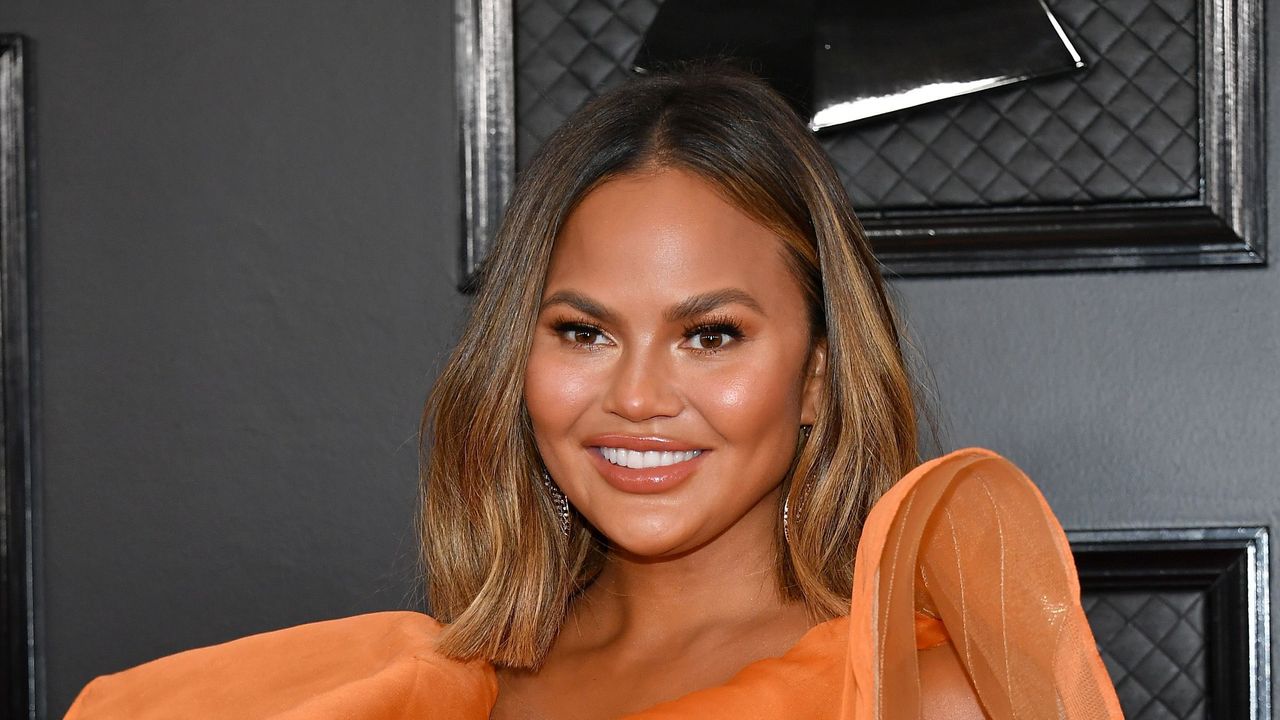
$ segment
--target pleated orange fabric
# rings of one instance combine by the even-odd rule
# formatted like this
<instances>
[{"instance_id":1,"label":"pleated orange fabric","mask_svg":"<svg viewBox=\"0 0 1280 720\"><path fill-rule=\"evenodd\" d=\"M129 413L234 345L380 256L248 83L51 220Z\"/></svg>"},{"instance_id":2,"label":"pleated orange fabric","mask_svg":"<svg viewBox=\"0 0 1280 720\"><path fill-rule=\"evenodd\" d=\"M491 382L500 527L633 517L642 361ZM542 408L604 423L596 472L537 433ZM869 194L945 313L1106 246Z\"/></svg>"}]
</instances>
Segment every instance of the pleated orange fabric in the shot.
<instances>
[{"instance_id":1,"label":"pleated orange fabric","mask_svg":"<svg viewBox=\"0 0 1280 720\"><path fill-rule=\"evenodd\" d=\"M1015 465L987 449L967 448L923 464L901 479L871 510L858 548L850 615L815 625L784 655L751 663L725 684L701 690L628 716L626 720L738 720L745 718L812 720L917 720L929 694L954 690L922 684L919 657L949 641L987 718L998 720L1017 718L1122 719L1120 708L1081 608L1075 567L1064 533L1038 489ZM497 695L496 675L486 662L456 662L435 654L432 643L441 626L425 614L390 611L298 626L172 655L91 682L79 695L65 720L134 720L235 718L249 720L419 720L426 718L487 719Z\"/></svg>"},{"instance_id":2,"label":"pleated orange fabric","mask_svg":"<svg viewBox=\"0 0 1280 720\"><path fill-rule=\"evenodd\" d=\"M487 718L497 694L497 679L491 667L484 662L460 663L437 655L431 645L441 625L427 615L412 612L382 612L296 626L171 655L88 683L65 716L69 720L339 720L420 720L424 718Z\"/></svg>"},{"instance_id":3,"label":"pleated orange fabric","mask_svg":"<svg viewBox=\"0 0 1280 720\"><path fill-rule=\"evenodd\" d=\"M990 450L968 447L919 466L900 481L872 508L856 555L847 676L840 720L901 720L918 718L921 691L916 649L915 614L923 608L939 614L986 714L993 720L1020 718L1122 718L1121 709L1080 604L1078 579L1066 535L1039 490L1015 465Z\"/></svg>"}]
</instances>

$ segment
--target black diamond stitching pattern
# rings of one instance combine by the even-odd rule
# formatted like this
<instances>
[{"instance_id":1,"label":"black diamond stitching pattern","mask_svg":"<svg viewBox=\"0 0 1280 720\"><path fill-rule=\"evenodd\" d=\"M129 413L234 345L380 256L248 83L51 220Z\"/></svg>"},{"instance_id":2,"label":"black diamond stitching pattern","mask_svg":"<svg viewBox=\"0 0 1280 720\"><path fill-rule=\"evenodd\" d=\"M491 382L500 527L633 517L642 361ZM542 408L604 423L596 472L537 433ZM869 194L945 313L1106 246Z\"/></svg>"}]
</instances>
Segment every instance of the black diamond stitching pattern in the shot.
<instances>
[{"instance_id":1,"label":"black diamond stitching pattern","mask_svg":"<svg viewBox=\"0 0 1280 720\"><path fill-rule=\"evenodd\" d=\"M1101 655L1114 683L1126 718L1140 720L1159 718L1181 720L1203 720L1207 715L1206 616L1202 593L1190 591L1146 592L1083 593L1082 602Z\"/></svg>"},{"instance_id":2,"label":"black diamond stitching pattern","mask_svg":"<svg viewBox=\"0 0 1280 720\"><path fill-rule=\"evenodd\" d=\"M1198 198L1200 190L1197 70L1198 9L1195 0L1050 0L1049 4L1089 67L1078 73L973 95L822 135L822 140L856 206L868 215L880 210L916 210L1004 206L1045 206ZM516 96L518 166L523 167L549 135L577 106L623 79L661 0L517 0L515 7Z\"/></svg>"},{"instance_id":3,"label":"black diamond stitching pattern","mask_svg":"<svg viewBox=\"0 0 1280 720\"><path fill-rule=\"evenodd\" d=\"M515 4L515 28L517 144L518 167L524 167L535 152L568 115L594 96L619 83L627 77L645 31L656 15L660 2L649 0L518 0Z\"/></svg>"}]
</instances>

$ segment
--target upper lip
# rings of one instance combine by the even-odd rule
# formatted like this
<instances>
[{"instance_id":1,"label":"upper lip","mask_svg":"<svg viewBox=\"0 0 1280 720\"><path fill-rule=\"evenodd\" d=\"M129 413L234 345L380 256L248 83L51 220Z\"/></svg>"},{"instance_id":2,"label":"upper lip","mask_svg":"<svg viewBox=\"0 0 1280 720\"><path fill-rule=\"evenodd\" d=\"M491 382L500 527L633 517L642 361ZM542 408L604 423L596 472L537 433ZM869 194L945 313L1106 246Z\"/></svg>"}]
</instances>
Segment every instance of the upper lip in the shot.
<instances>
[{"instance_id":1,"label":"upper lip","mask_svg":"<svg viewBox=\"0 0 1280 720\"><path fill-rule=\"evenodd\" d=\"M586 439L587 446L621 448L636 451L665 451L676 452L681 451L704 450L704 447L675 439L658 436L642 436L618 434L602 434Z\"/></svg>"}]
</instances>

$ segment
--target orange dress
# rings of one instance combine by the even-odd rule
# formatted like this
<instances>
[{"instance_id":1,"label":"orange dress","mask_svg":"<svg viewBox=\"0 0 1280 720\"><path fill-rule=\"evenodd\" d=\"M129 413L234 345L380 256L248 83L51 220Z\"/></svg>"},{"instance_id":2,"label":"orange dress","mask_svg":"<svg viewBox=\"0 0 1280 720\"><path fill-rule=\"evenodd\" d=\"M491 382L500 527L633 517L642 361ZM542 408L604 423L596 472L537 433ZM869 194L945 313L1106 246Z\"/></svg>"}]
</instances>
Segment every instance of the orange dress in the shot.
<instances>
[{"instance_id":1,"label":"orange dress","mask_svg":"<svg viewBox=\"0 0 1280 720\"><path fill-rule=\"evenodd\" d=\"M857 551L850 615L815 625L785 655L750 663L725 684L703 689L628 716L628 720L730 720L765 718L853 720L917 720L921 701L920 650L950 641L986 716L995 720L1019 718L1122 719L1120 707L1080 605L1078 579L1065 535L1039 490L1016 466L992 451L969 447L920 465L897 482L871 509ZM175 654L91 681L79 694L65 720L135 720L236 718L242 720L485 720L499 690L493 668L483 660L464 663L440 657L432 646L441 625L427 615L411 612L382 612L298 626Z\"/></svg>"}]
</instances>

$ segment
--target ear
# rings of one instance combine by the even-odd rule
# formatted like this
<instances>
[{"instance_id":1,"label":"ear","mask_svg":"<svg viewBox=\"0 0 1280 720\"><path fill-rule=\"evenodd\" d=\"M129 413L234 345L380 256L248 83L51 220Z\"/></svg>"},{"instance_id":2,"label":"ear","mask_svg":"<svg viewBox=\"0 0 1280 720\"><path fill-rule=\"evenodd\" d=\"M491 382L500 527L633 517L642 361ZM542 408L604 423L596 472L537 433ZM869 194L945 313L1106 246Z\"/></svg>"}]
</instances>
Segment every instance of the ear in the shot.
<instances>
[{"instance_id":1,"label":"ear","mask_svg":"<svg viewBox=\"0 0 1280 720\"><path fill-rule=\"evenodd\" d=\"M816 341L806 364L802 394L801 425L812 425L816 420L818 406L825 389L827 368L827 340L823 338Z\"/></svg>"}]
</instances>

